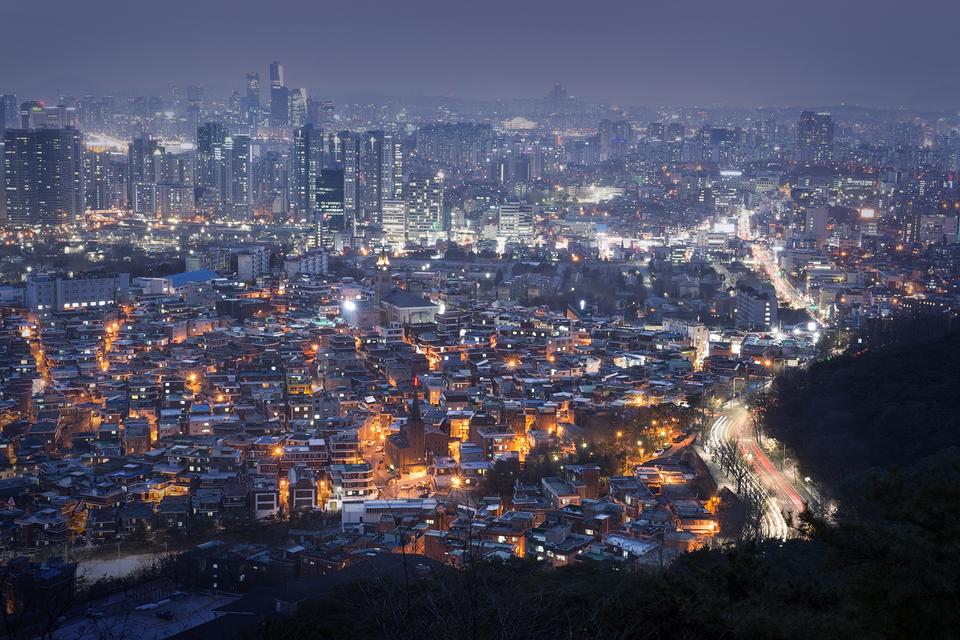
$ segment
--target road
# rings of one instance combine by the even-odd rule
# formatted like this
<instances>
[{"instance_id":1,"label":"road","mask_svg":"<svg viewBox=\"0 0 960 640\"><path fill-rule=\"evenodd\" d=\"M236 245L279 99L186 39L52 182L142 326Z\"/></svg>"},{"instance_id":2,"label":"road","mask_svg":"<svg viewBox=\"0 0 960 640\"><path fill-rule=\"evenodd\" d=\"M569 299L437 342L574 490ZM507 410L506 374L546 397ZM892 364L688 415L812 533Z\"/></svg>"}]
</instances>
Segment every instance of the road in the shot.
<instances>
[{"instance_id":1,"label":"road","mask_svg":"<svg viewBox=\"0 0 960 640\"><path fill-rule=\"evenodd\" d=\"M752 254L760 271L770 280L776 292L778 299L794 309L805 309L824 324L827 320L810 298L793 285L780 269L773 251L766 248L758 243L751 243Z\"/></svg>"},{"instance_id":2,"label":"road","mask_svg":"<svg viewBox=\"0 0 960 640\"><path fill-rule=\"evenodd\" d=\"M711 452L724 442L735 442L750 462L752 466L751 481L758 483L769 493L767 512L763 520L764 535L771 538L786 539L791 535L791 529L788 519L797 516L803 509L805 504L802 497L762 449L751 426L749 412L740 400L735 400L728 403L721 415L713 422L704 439L704 451L707 457L712 460ZM726 483L733 491L733 487Z\"/></svg>"},{"instance_id":3,"label":"road","mask_svg":"<svg viewBox=\"0 0 960 640\"><path fill-rule=\"evenodd\" d=\"M784 277L777 263L773 252L754 242L751 246L752 254L761 270L770 280L774 287L778 298L787 303L794 309L803 309L811 307L811 301Z\"/></svg>"}]
</instances>

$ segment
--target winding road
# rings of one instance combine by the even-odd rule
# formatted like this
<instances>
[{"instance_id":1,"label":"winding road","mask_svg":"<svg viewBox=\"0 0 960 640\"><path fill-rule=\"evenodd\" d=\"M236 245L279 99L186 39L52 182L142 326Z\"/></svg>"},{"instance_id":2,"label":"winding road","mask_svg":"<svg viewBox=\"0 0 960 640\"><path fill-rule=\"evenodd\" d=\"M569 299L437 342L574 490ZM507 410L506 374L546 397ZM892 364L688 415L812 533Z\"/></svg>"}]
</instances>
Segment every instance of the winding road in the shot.
<instances>
[{"instance_id":1,"label":"winding road","mask_svg":"<svg viewBox=\"0 0 960 640\"><path fill-rule=\"evenodd\" d=\"M723 412L711 425L704 439L704 452L712 462L712 453L724 442L735 442L751 464L752 469L749 481L756 483L769 494L766 514L763 519L764 535L771 538L786 539L791 535L790 519L794 518L804 509L805 503L802 497L762 449L750 424L749 411L740 400L729 401Z\"/></svg>"}]
</instances>

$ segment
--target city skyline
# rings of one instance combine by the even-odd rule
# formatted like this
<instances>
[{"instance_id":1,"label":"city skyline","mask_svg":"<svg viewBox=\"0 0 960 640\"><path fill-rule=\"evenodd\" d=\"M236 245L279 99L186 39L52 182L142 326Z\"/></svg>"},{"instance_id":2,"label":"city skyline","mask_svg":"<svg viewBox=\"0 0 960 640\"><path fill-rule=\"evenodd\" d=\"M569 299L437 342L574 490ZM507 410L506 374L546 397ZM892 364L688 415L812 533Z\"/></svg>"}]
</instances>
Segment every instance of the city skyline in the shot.
<instances>
[{"instance_id":1,"label":"city skyline","mask_svg":"<svg viewBox=\"0 0 960 640\"><path fill-rule=\"evenodd\" d=\"M44 37L40 47L33 30L11 30L0 42L0 76L7 91L46 97L83 92L166 95L171 85L204 84L209 95L228 96L251 70L267 79L265 60L286 61L288 83L325 98L368 96L445 96L468 99L533 97L531 88L561 82L582 99L627 105L772 106L856 104L883 107L944 108L960 96L960 89L942 86L950 73L949 27L960 15L960 7L924 0L904 6L896 1L831 3L815 0L794 8L785 3L739 2L732 6L705 2L684 3L683 7L557 3L495 4L476 14L431 0L382 7L366 2L328 6L289 0L271 3L267 11L256 2L189 4L176 0L151 7L106 0L93 8L73 3L57 3L56 9L24 5L0 8L0 22L38 24Z\"/></svg>"},{"instance_id":2,"label":"city skyline","mask_svg":"<svg viewBox=\"0 0 960 640\"><path fill-rule=\"evenodd\" d=\"M504 2L311 3L306 1L51 2L0 9L0 638L235 638L353 640L357 638L724 638L951 638L959 625L960 519L948 517L960 500L960 312L960 85L953 87L953 33L960 7L886 0L646 3Z\"/></svg>"}]
</instances>

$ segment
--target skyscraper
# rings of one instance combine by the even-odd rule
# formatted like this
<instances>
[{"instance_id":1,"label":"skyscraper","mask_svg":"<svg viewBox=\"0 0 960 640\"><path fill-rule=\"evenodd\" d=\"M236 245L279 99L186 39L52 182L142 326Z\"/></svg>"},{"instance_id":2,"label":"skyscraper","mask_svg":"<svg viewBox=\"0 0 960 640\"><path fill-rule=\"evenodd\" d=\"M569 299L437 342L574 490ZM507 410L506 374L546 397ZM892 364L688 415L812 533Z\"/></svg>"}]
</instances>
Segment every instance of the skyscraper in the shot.
<instances>
[{"instance_id":1,"label":"skyscraper","mask_svg":"<svg viewBox=\"0 0 960 640\"><path fill-rule=\"evenodd\" d=\"M417 173L410 175L405 191L407 240L424 245L429 243L431 235L436 235L441 229L443 206L443 173L431 174Z\"/></svg>"},{"instance_id":2,"label":"skyscraper","mask_svg":"<svg viewBox=\"0 0 960 640\"><path fill-rule=\"evenodd\" d=\"M393 199L388 199L382 201L382 228L387 242L393 247L397 249L403 249L406 243L407 222L406 219L406 204L403 200Z\"/></svg>"},{"instance_id":3,"label":"skyscraper","mask_svg":"<svg viewBox=\"0 0 960 640\"><path fill-rule=\"evenodd\" d=\"M352 136L349 150L344 148L344 165L346 174L356 173L356 210L358 220L370 223L380 223L382 218L382 204L384 200L398 199L402 198L402 152L397 134L380 131L369 131ZM353 156L355 150L355 165Z\"/></svg>"},{"instance_id":4,"label":"skyscraper","mask_svg":"<svg viewBox=\"0 0 960 640\"><path fill-rule=\"evenodd\" d=\"M830 113L816 113L804 110L801 114L797 128L798 160L805 163L823 163L831 161L833 156L834 124Z\"/></svg>"},{"instance_id":5,"label":"skyscraper","mask_svg":"<svg viewBox=\"0 0 960 640\"><path fill-rule=\"evenodd\" d=\"M188 130L192 132L196 131L199 126L201 116L203 101L203 89L202 85L194 84L187 87L187 122Z\"/></svg>"},{"instance_id":6,"label":"skyscraper","mask_svg":"<svg viewBox=\"0 0 960 640\"><path fill-rule=\"evenodd\" d=\"M325 239L330 236L326 231L331 229L344 230L346 222L344 216L344 172L340 169L322 169L317 182L316 201L318 237Z\"/></svg>"},{"instance_id":7,"label":"skyscraper","mask_svg":"<svg viewBox=\"0 0 960 640\"><path fill-rule=\"evenodd\" d=\"M8 129L4 135L4 157L5 189L8 219L11 224L27 226L59 226L77 221L83 209L81 146L79 131L73 128L48 129Z\"/></svg>"},{"instance_id":8,"label":"skyscraper","mask_svg":"<svg viewBox=\"0 0 960 640\"><path fill-rule=\"evenodd\" d=\"M87 149L83 153L84 197L86 209L99 210L104 210L112 208L117 200L115 188L117 183L114 171L115 165L112 161L111 154L106 148Z\"/></svg>"},{"instance_id":9,"label":"skyscraper","mask_svg":"<svg viewBox=\"0 0 960 640\"><path fill-rule=\"evenodd\" d=\"M220 123L207 123L198 129L197 141L197 186L216 191L216 199L223 211L241 214L249 210L252 202L251 193L252 149L249 136L228 134L225 128Z\"/></svg>"},{"instance_id":10,"label":"skyscraper","mask_svg":"<svg viewBox=\"0 0 960 640\"><path fill-rule=\"evenodd\" d=\"M289 93L287 88L284 83L284 71L283 66L278 60L270 63L269 71L270 75L271 105L270 121L273 126L286 126L289 122Z\"/></svg>"},{"instance_id":11,"label":"skyscraper","mask_svg":"<svg viewBox=\"0 0 960 640\"><path fill-rule=\"evenodd\" d=\"M344 194L344 217L345 225L354 233L358 216L358 179L360 148L360 138L351 132L344 131L337 134L338 148L342 163L344 180L343 184Z\"/></svg>"},{"instance_id":12,"label":"skyscraper","mask_svg":"<svg viewBox=\"0 0 960 640\"><path fill-rule=\"evenodd\" d=\"M261 110L261 101L260 76L258 72L248 72L246 75L246 83L245 102L244 107L248 124L254 126L259 123L259 117Z\"/></svg>"},{"instance_id":13,"label":"skyscraper","mask_svg":"<svg viewBox=\"0 0 960 640\"><path fill-rule=\"evenodd\" d=\"M382 195L381 191L383 163L383 131L369 131L363 134L359 158L358 183L358 203L359 217L362 221L376 223L380 222Z\"/></svg>"},{"instance_id":14,"label":"skyscraper","mask_svg":"<svg viewBox=\"0 0 960 640\"><path fill-rule=\"evenodd\" d=\"M298 88L288 91L288 97L289 113L288 122L290 126L295 127L301 126L307 122L307 106L308 100L306 88Z\"/></svg>"},{"instance_id":15,"label":"skyscraper","mask_svg":"<svg viewBox=\"0 0 960 640\"><path fill-rule=\"evenodd\" d=\"M228 191L224 198L224 204L235 213L242 214L248 212L252 206L251 189L252 167L252 149L250 137L246 135L231 135L226 138L224 143L227 160L225 164L228 173L224 180L228 187Z\"/></svg>"},{"instance_id":16,"label":"skyscraper","mask_svg":"<svg viewBox=\"0 0 960 640\"><path fill-rule=\"evenodd\" d=\"M382 151L381 194L381 200L401 199L403 192L403 159L401 142L398 134L388 132L383 135Z\"/></svg>"},{"instance_id":17,"label":"skyscraper","mask_svg":"<svg viewBox=\"0 0 960 640\"><path fill-rule=\"evenodd\" d=\"M0 95L0 132L8 129L17 128L18 124L18 112L16 95L11 94Z\"/></svg>"},{"instance_id":18,"label":"skyscraper","mask_svg":"<svg viewBox=\"0 0 960 640\"><path fill-rule=\"evenodd\" d=\"M152 212L153 197L148 199L151 206L147 207L144 203L148 202L145 195L149 191L159 182L162 151L158 141L149 136L139 136L131 141L128 145L127 170L127 199L128 205L135 213L147 213Z\"/></svg>"},{"instance_id":19,"label":"skyscraper","mask_svg":"<svg viewBox=\"0 0 960 640\"><path fill-rule=\"evenodd\" d=\"M315 212L317 203L317 184L323 164L323 130L311 124L306 124L294 129L293 150L292 195L291 200L300 218L306 218Z\"/></svg>"},{"instance_id":20,"label":"skyscraper","mask_svg":"<svg viewBox=\"0 0 960 640\"><path fill-rule=\"evenodd\" d=\"M197 134L197 186L207 189L214 189L223 190L223 170L224 156L223 147L226 136L226 131L222 124L210 122L199 127Z\"/></svg>"},{"instance_id":21,"label":"skyscraper","mask_svg":"<svg viewBox=\"0 0 960 640\"><path fill-rule=\"evenodd\" d=\"M44 106L42 102L36 101L26 101L20 104L19 115L19 128L26 129L34 128L39 120L42 120L42 116L44 111Z\"/></svg>"}]
</instances>

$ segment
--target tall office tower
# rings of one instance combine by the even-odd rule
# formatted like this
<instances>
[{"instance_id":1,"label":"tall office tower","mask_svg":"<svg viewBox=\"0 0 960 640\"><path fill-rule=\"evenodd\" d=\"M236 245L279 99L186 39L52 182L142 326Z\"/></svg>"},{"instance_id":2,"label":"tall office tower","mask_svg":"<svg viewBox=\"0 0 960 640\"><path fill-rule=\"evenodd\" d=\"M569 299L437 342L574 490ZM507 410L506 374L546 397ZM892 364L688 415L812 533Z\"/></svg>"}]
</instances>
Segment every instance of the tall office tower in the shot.
<instances>
[{"instance_id":1,"label":"tall office tower","mask_svg":"<svg viewBox=\"0 0 960 640\"><path fill-rule=\"evenodd\" d=\"M191 132L197 131L201 118L203 99L203 87L198 84L194 84L187 87L186 95L187 97L187 130Z\"/></svg>"},{"instance_id":2,"label":"tall office tower","mask_svg":"<svg viewBox=\"0 0 960 640\"><path fill-rule=\"evenodd\" d=\"M369 131L361 136L358 179L358 202L359 220L376 223L380 221L382 194L381 190L383 165L383 131Z\"/></svg>"},{"instance_id":3,"label":"tall office tower","mask_svg":"<svg viewBox=\"0 0 960 640\"><path fill-rule=\"evenodd\" d=\"M335 115L335 107L333 101L323 101L319 107L319 118L318 122L323 126L327 126L333 123Z\"/></svg>"},{"instance_id":4,"label":"tall office tower","mask_svg":"<svg viewBox=\"0 0 960 640\"><path fill-rule=\"evenodd\" d=\"M683 156L685 133L685 126L681 123L670 123L667 127L665 135L666 149L666 159L672 162L682 162Z\"/></svg>"},{"instance_id":5,"label":"tall office tower","mask_svg":"<svg viewBox=\"0 0 960 640\"><path fill-rule=\"evenodd\" d=\"M285 86L284 79L284 69L282 64L278 61L272 61L269 66L269 73L271 90Z\"/></svg>"},{"instance_id":6,"label":"tall office tower","mask_svg":"<svg viewBox=\"0 0 960 640\"><path fill-rule=\"evenodd\" d=\"M227 174L224 178L224 182L228 187L228 191L224 198L224 204L235 213L249 212L252 205L251 187L252 175L252 147L250 137L246 135L230 135L224 139L224 148L226 157L225 168Z\"/></svg>"},{"instance_id":7,"label":"tall office tower","mask_svg":"<svg viewBox=\"0 0 960 640\"><path fill-rule=\"evenodd\" d=\"M324 163L326 168L342 168L344 163L343 152L344 134L347 132L334 132L325 129L324 137L325 141L325 146Z\"/></svg>"},{"instance_id":8,"label":"tall office tower","mask_svg":"<svg viewBox=\"0 0 960 640\"><path fill-rule=\"evenodd\" d=\"M167 147L163 149L163 153L160 159L161 163L159 175L159 182L164 184L181 185L190 187L194 186L195 160L193 153L187 150Z\"/></svg>"},{"instance_id":9,"label":"tall office tower","mask_svg":"<svg viewBox=\"0 0 960 640\"><path fill-rule=\"evenodd\" d=\"M344 175L344 219L346 228L355 233L358 215L359 161L361 144L361 137L348 131L338 133L337 137Z\"/></svg>"},{"instance_id":10,"label":"tall office tower","mask_svg":"<svg viewBox=\"0 0 960 640\"><path fill-rule=\"evenodd\" d=\"M26 101L21 103L19 111L19 128L24 129L30 129L37 127L37 122L43 120L44 106L42 102L36 101Z\"/></svg>"},{"instance_id":11,"label":"tall office tower","mask_svg":"<svg viewBox=\"0 0 960 640\"><path fill-rule=\"evenodd\" d=\"M159 182L161 159L163 154L163 150L158 141L149 136L141 136L133 139L128 145L127 172L127 205L136 213L153 213L153 200L151 195L155 186Z\"/></svg>"},{"instance_id":12,"label":"tall office tower","mask_svg":"<svg viewBox=\"0 0 960 640\"><path fill-rule=\"evenodd\" d=\"M368 131L352 137L348 146L343 148L345 174L349 185L351 181L351 174L354 170L354 163L351 155L356 148L356 203L357 219L364 222L377 223L381 222L382 204L384 200L402 198L402 152L398 135L381 131Z\"/></svg>"},{"instance_id":13,"label":"tall office tower","mask_svg":"<svg viewBox=\"0 0 960 640\"><path fill-rule=\"evenodd\" d=\"M252 146L249 136L228 134L220 123L207 123L198 129L197 140L197 186L214 193L211 198L220 204L220 210L236 214L248 212L252 204L251 186L252 180Z\"/></svg>"},{"instance_id":14,"label":"tall office tower","mask_svg":"<svg viewBox=\"0 0 960 640\"><path fill-rule=\"evenodd\" d=\"M83 205L81 146L79 130L71 128L59 129L8 129L4 135L4 157L5 191L8 220L11 224L21 226L57 226L78 221Z\"/></svg>"},{"instance_id":15,"label":"tall office tower","mask_svg":"<svg viewBox=\"0 0 960 640\"><path fill-rule=\"evenodd\" d=\"M552 111L558 113L564 110L568 99L568 95L567 91L562 84L556 83L550 92L547 96L546 101L547 108Z\"/></svg>"},{"instance_id":16,"label":"tall office tower","mask_svg":"<svg viewBox=\"0 0 960 640\"><path fill-rule=\"evenodd\" d=\"M197 186L209 190L216 190L218 194L218 200L222 201L225 188L224 184L226 159L224 148L227 132L222 124L210 122L199 127L197 133L197 148L196 181Z\"/></svg>"},{"instance_id":17,"label":"tall office tower","mask_svg":"<svg viewBox=\"0 0 960 640\"><path fill-rule=\"evenodd\" d=\"M603 119L599 124L598 131L599 137L601 160L621 158L626 154L628 145L633 141L633 132L632 125L624 120L611 121ZM661 131L660 138L664 135L662 123L660 127Z\"/></svg>"},{"instance_id":18,"label":"tall office tower","mask_svg":"<svg viewBox=\"0 0 960 640\"><path fill-rule=\"evenodd\" d=\"M403 162L402 149L399 134L388 132L383 135L382 152L381 185L381 200L395 200L402 199L403 189Z\"/></svg>"},{"instance_id":19,"label":"tall office tower","mask_svg":"<svg viewBox=\"0 0 960 640\"><path fill-rule=\"evenodd\" d=\"M0 133L9 128L17 128L18 112L16 100L16 96L11 94L0 95Z\"/></svg>"},{"instance_id":20,"label":"tall office tower","mask_svg":"<svg viewBox=\"0 0 960 640\"><path fill-rule=\"evenodd\" d=\"M12 129L18 127L18 108L16 96L11 94L0 95L0 103L3 114L3 118L0 121L0 129Z\"/></svg>"},{"instance_id":21,"label":"tall office tower","mask_svg":"<svg viewBox=\"0 0 960 640\"><path fill-rule=\"evenodd\" d=\"M803 221L804 227L804 239L814 244L817 249L822 249L826 244L829 237L829 211L827 207L810 207L804 213L804 217Z\"/></svg>"},{"instance_id":22,"label":"tall office tower","mask_svg":"<svg viewBox=\"0 0 960 640\"><path fill-rule=\"evenodd\" d=\"M259 123L259 117L261 110L261 101L260 76L258 72L247 72L246 77L245 106L247 123L253 126Z\"/></svg>"},{"instance_id":23,"label":"tall office tower","mask_svg":"<svg viewBox=\"0 0 960 640\"><path fill-rule=\"evenodd\" d=\"M542 176L544 169L544 151L540 142L535 140L529 147L526 155L528 160L530 180L536 180Z\"/></svg>"},{"instance_id":24,"label":"tall office tower","mask_svg":"<svg viewBox=\"0 0 960 640\"><path fill-rule=\"evenodd\" d=\"M320 172L323 167L323 130L311 124L306 124L295 129L293 136L293 147L292 188L291 201L296 210L297 215L302 219L308 218L316 210L317 198L317 185Z\"/></svg>"},{"instance_id":25,"label":"tall office tower","mask_svg":"<svg viewBox=\"0 0 960 640\"><path fill-rule=\"evenodd\" d=\"M288 121L290 126L295 127L301 126L307 122L307 104L308 100L306 88L298 88L290 90L288 95L289 113Z\"/></svg>"},{"instance_id":26,"label":"tall office tower","mask_svg":"<svg viewBox=\"0 0 960 640\"><path fill-rule=\"evenodd\" d=\"M387 243L395 249L402 250L406 243L407 222L406 217L407 209L406 204L403 200L395 199L386 199L382 201L382 227Z\"/></svg>"},{"instance_id":27,"label":"tall office tower","mask_svg":"<svg viewBox=\"0 0 960 640\"><path fill-rule=\"evenodd\" d=\"M86 209L97 210L106 210L111 208L115 205L116 199L114 189L116 183L113 173L113 164L110 151L102 147L89 149L83 152L84 200Z\"/></svg>"},{"instance_id":28,"label":"tall office tower","mask_svg":"<svg viewBox=\"0 0 960 640\"><path fill-rule=\"evenodd\" d=\"M229 97L227 105L227 115L230 121L239 123L246 121L246 115L244 111L243 102L239 92L234 90Z\"/></svg>"},{"instance_id":29,"label":"tall office tower","mask_svg":"<svg viewBox=\"0 0 960 640\"><path fill-rule=\"evenodd\" d=\"M284 71L283 66L278 60L270 63L269 72L270 76L271 106L271 110L270 121L273 126L286 126L289 122L289 93L284 83Z\"/></svg>"},{"instance_id":30,"label":"tall office tower","mask_svg":"<svg viewBox=\"0 0 960 640\"><path fill-rule=\"evenodd\" d=\"M332 239L331 230L345 230L344 203L344 172L340 169L329 169L323 168L317 181L316 200L316 219L318 243L323 246L332 246Z\"/></svg>"},{"instance_id":31,"label":"tall office tower","mask_svg":"<svg viewBox=\"0 0 960 640\"><path fill-rule=\"evenodd\" d=\"M405 191L405 200L407 207L407 223L406 236L407 240L423 245L428 244L430 240L430 236L438 234L441 230L443 207L443 173L431 174L416 173L409 176Z\"/></svg>"},{"instance_id":32,"label":"tall office tower","mask_svg":"<svg viewBox=\"0 0 960 640\"><path fill-rule=\"evenodd\" d=\"M502 242L514 242L524 244L532 243L534 231L533 216L533 209L531 205L517 201L503 203L500 207L497 235L498 240Z\"/></svg>"},{"instance_id":33,"label":"tall office tower","mask_svg":"<svg viewBox=\"0 0 960 640\"><path fill-rule=\"evenodd\" d=\"M797 127L798 161L808 163L823 163L831 161L833 156L834 124L831 115L827 113L816 113L804 110L801 114Z\"/></svg>"}]
</instances>

